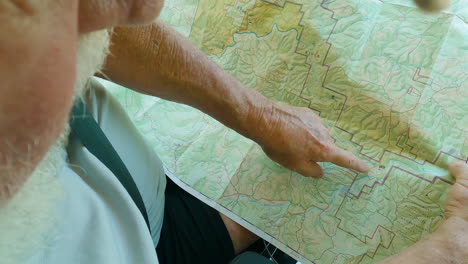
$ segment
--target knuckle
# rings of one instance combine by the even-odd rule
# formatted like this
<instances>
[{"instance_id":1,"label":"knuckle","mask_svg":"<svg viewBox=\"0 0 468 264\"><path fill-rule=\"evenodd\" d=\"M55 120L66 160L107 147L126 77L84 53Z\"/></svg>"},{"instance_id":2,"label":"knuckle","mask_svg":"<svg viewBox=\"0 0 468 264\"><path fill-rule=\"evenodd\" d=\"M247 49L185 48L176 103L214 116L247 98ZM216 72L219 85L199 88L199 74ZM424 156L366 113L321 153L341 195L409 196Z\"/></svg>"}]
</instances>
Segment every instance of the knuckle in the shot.
<instances>
[{"instance_id":1,"label":"knuckle","mask_svg":"<svg viewBox=\"0 0 468 264\"><path fill-rule=\"evenodd\" d=\"M326 143L320 142L318 144L318 155L319 161L325 161L329 159L330 159L331 154L333 149L331 145Z\"/></svg>"}]
</instances>

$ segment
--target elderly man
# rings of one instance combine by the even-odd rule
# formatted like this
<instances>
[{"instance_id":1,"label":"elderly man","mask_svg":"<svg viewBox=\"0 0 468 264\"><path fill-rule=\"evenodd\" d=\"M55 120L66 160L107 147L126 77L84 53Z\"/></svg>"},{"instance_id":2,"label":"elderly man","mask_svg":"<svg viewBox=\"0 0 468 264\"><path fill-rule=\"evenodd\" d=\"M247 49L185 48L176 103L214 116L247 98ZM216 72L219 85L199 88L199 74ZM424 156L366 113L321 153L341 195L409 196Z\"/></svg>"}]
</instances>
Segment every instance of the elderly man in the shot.
<instances>
[{"instance_id":1,"label":"elderly man","mask_svg":"<svg viewBox=\"0 0 468 264\"><path fill-rule=\"evenodd\" d=\"M92 77L98 72L121 84L141 92L194 106L242 134L256 141L273 160L308 177L321 177L323 171L316 162L325 161L364 172L370 168L352 154L335 146L319 118L311 110L287 106L272 102L253 90L247 88L214 64L186 40L160 21L144 26L134 26L154 21L164 4L161 0L1 0L0 5L0 74L2 82L0 88L0 256L1 263L159 263L219 263L226 263L255 241L257 237L226 217L205 206L176 187L166 181L160 162L120 107ZM468 167L462 164L454 164L450 169L457 179L449 194L446 217L436 232L385 263L468 263ZM117 172L88 146L75 130L70 135L69 114L74 102L84 103L111 144L133 179L144 206L140 208L131 193L116 177ZM110 53L103 68L104 59L109 52L110 42ZM118 28L107 30L118 26L133 26Z\"/></svg>"}]
</instances>

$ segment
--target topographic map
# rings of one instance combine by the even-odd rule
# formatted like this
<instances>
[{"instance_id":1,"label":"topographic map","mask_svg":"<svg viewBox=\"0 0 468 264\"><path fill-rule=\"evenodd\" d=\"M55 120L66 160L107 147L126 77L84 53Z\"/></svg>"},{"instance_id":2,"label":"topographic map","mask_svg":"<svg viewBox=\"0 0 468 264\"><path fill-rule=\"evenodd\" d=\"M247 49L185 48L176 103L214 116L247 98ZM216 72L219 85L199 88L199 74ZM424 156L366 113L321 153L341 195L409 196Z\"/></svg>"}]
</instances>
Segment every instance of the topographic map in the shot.
<instances>
[{"instance_id":1,"label":"topographic map","mask_svg":"<svg viewBox=\"0 0 468 264\"><path fill-rule=\"evenodd\" d=\"M321 116L339 146L350 150L373 166L370 173L361 173L324 163L325 177L319 180L302 177L269 160L258 146L200 112L189 107L138 94L114 85L107 85L125 107L139 129L148 139L162 159L169 174L194 194L304 263L375 263L404 249L435 229L442 218L446 191L453 180L446 170L448 162L468 159L468 0L454 0L450 9L438 14L423 14L408 0L167 0L162 18L184 35L222 67L248 86L258 90L271 99L294 105L309 107Z\"/></svg>"}]
</instances>

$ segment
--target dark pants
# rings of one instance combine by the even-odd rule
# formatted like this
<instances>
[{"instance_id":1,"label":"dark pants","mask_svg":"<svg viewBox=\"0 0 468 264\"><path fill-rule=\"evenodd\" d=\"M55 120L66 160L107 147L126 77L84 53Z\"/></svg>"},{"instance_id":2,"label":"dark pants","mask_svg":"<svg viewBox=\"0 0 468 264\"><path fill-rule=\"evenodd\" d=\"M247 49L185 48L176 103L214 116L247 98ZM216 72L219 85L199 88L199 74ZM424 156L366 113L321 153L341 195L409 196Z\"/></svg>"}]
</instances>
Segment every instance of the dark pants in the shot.
<instances>
[{"instance_id":1,"label":"dark pants","mask_svg":"<svg viewBox=\"0 0 468 264\"><path fill-rule=\"evenodd\" d=\"M199 263L222 264L227 263L235 257L234 249L228 232L218 212L189 194L179 187L168 178L165 196L165 204L164 217L160 240L156 249L160 264Z\"/></svg>"}]
</instances>

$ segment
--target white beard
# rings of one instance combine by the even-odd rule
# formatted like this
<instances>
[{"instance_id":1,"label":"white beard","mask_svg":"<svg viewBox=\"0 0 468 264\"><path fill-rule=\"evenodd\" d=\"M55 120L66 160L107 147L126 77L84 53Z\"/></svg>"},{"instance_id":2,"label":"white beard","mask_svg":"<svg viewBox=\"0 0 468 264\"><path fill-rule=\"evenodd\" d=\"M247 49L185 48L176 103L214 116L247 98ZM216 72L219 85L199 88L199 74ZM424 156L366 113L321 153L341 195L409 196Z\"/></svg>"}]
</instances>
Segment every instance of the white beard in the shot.
<instances>
[{"instance_id":1,"label":"white beard","mask_svg":"<svg viewBox=\"0 0 468 264\"><path fill-rule=\"evenodd\" d=\"M69 127L67 123L64 130L34 171L15 196L3 205L0 204L0 263L22 263L31 255L47 246L46 237L50 237L50 233L57 222L57 207L63 197L63 187L59 179L59 174L66 165L65 157L66 153L65 149L69 133ZM80 36L78 43L77 72L77 77L75 85L75 98L82 97L86 90L89 79L100 69L108 52L109 40L109 31L99 31Z\"/></svg>"}]
</instances>

